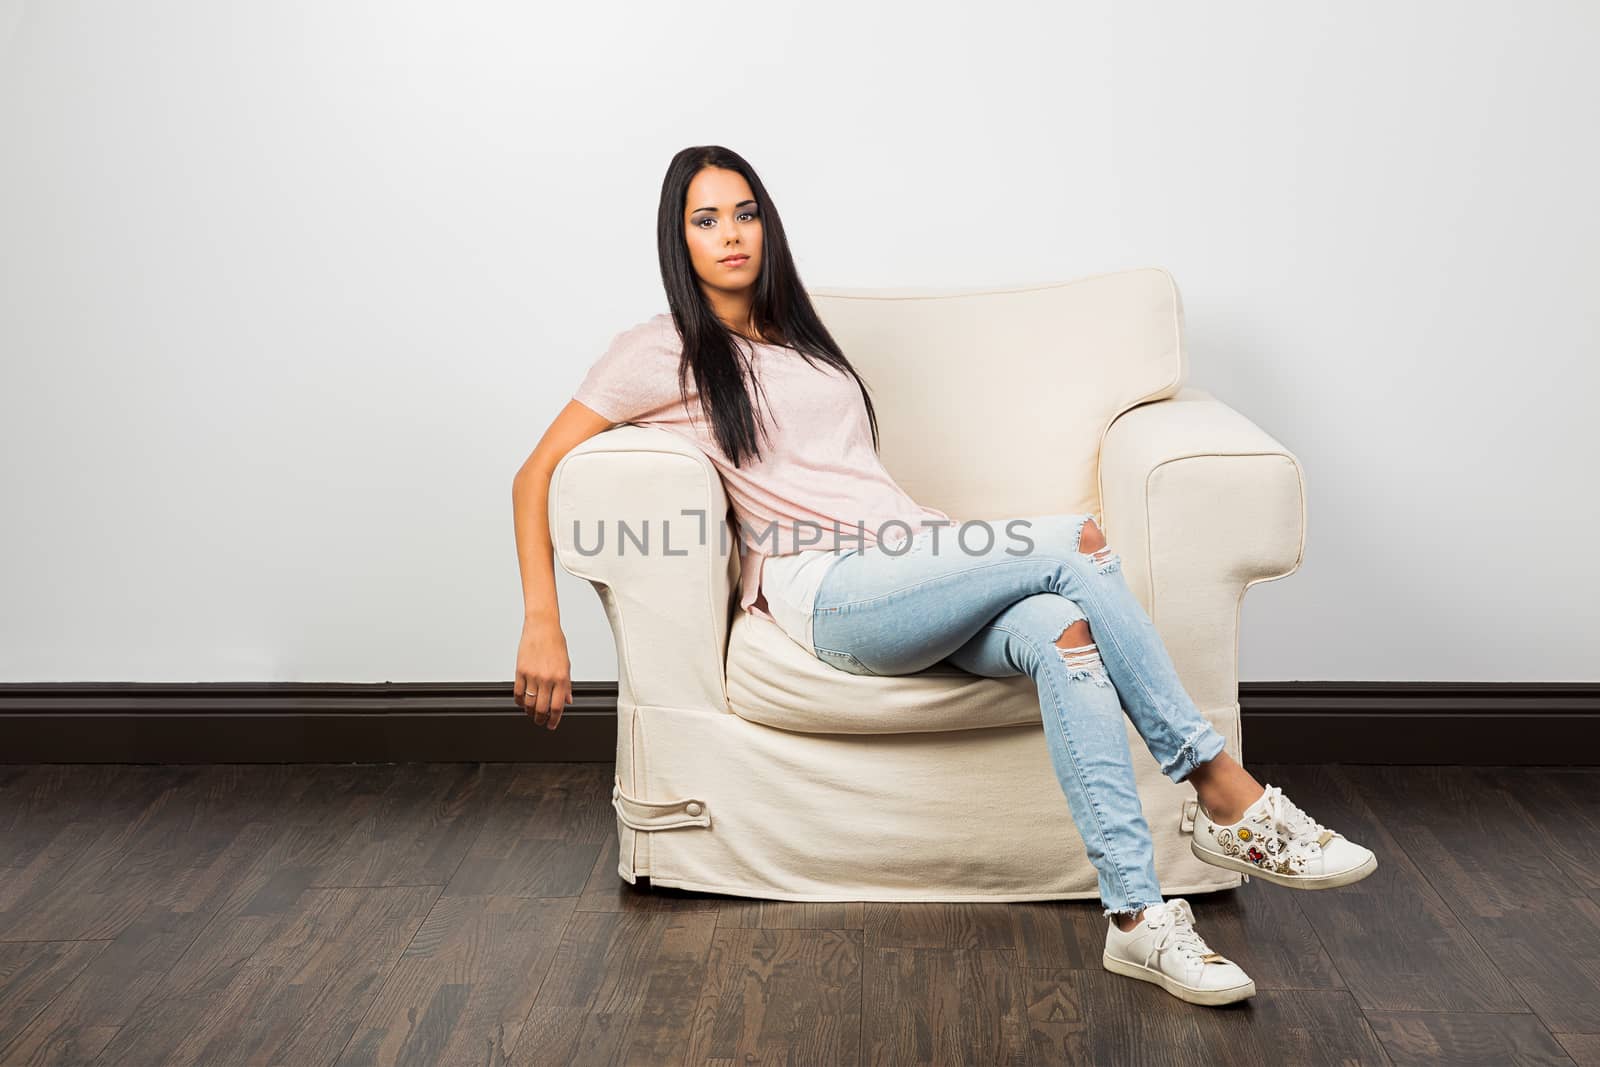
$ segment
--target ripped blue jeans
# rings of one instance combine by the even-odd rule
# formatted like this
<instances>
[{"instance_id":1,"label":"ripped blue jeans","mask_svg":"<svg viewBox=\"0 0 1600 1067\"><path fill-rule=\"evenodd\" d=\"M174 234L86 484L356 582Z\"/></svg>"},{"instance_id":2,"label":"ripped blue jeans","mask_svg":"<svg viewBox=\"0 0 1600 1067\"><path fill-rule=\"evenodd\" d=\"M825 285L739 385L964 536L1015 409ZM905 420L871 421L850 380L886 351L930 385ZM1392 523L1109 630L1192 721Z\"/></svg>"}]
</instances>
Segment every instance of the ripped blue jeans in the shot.
<instances>
[{"instance_id":1,"label":"ripped blue jeans","mask_svg":"<svg viewBox=\"0 0 1600 1067\"><path fill-rule=\"evenodd\" d=\"M1223 750L1225 739L1205 718L1185 690L1148 614L1133 595L1109 545L1092 554L1080 551L1086 515L1062 514L925 526L902 540L882 531L877 544L842 552L820 580L812 618L815 656L841 670L858 675L896 675L917 672L943 661L980 676L1001 677L1028 674L1036 681L1047 744L1056 773L1098 878L1105 915L1134 911L1162 900L1153 860L1153 843L1136 788L1123 707L1165 775L1177 783ZM1065 649L1055 644L1069 625L1086 620L1094 641Z\"/></svg>"}]
</instances>

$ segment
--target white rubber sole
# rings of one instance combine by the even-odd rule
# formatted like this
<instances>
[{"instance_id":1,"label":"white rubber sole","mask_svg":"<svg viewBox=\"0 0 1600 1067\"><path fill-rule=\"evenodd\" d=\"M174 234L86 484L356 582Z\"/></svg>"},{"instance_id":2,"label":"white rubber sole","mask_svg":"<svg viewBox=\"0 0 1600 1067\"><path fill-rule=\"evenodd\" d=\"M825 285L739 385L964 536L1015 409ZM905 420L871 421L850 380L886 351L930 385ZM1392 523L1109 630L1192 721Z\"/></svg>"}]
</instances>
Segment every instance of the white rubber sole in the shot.
<instances>
[{"instance_id":1,"label":"white rubber sole","mask_svg":"<svg viewBox=\"0 0 1600 1067\"><path fill-rule=\"evenodd\" d=\"M1376 854L1370 855L1367 861L1358 866L1345 871L1314 877L1299 875L1285 875L1230 856L1212 852L1200 846L1197 839L1191 837L1191 851L1196 857L1209 864L1288 887L1312 890L1336 888L1363 880L1377 868Z\"/></svg>"},{"instance_id":2,"label":"white rubber sole","mask_svg":"<svg viewBox=\"0 0 1600 1067\"><path fill-rule=\"evenodd\" d=\"M1170 994L1184 1001L1200 1005L1215 1006L1232 1003L1252 997L1256 991L1254 980L1247 980L1244 984L1222 989L1198 989L1187 985L1155 969L1118 958L1103 951L1103 966L1111 972L1159 985Z\"/></svg>"}]
</instances>

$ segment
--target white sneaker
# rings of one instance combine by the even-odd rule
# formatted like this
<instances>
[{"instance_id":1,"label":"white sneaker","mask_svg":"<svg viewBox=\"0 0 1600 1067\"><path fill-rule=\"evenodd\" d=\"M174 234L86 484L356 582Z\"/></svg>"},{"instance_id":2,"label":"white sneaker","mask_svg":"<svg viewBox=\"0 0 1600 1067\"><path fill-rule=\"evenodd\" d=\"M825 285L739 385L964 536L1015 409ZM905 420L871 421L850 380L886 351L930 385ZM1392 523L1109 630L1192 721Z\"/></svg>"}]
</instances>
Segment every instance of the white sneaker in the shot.
<instances>
[{"instance_id":1,"label":"white sneaker","mask_svg":"<svg viewBox=\"0 0 1600 1067\"><path fill-rule=\"evenodd\" d=\"M1241 820L1228 826L1213 822L1203 805L1196 804L1191 853L1206 863L1294 888L1327 889L1354 883L1372 874L1378 863L1373 852L1315 821L1285 796L1280 788L1267 784L1263 795L1247 808Z\"/></svg>"},{"instance_id":2,"label":"white sneaker","mask_svg":"<svg viewBox=\"0 0 1600 1067\"><path fill-rule=\"evenodd\" d=\"M1193 927L1193 913L1185 898L1173 898L1159 904L1148 905L1138 925L1126 933L1119 928L1114 917L1110 917L1102 965L1110 971L1159 985L1172 995L1187 1002L1205 1005L1223 1005L1255 995L1255 983L1238 965L1211 950Z\"/></svg>"}]
</instances>

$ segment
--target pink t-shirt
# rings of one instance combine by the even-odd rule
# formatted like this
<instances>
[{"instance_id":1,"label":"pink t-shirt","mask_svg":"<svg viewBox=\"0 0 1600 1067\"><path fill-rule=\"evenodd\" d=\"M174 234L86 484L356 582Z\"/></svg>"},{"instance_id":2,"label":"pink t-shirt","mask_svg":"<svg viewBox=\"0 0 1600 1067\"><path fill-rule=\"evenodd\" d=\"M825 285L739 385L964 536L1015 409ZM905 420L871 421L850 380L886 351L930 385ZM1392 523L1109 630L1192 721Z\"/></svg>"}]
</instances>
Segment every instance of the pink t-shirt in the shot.
<instances>
[{"instance_id":1,"label":"pink t-shirt","mask_svg":"<svg viewBox=\"0 0 1600 1067\"><path fill-rule=\"evenodd\" d=\"M683 347L671 314L661 313L617 335L577 388L573 398L613 422L658 426L690 439L718 469L733 510L741 542L740 608L773 622L771 614L759 606L761 565L766 558L815 548L870 547L881 540L893 549L928 526L950 524L951 517L939 509L918 505L890 476L873 447L870 424L860 390L854 378L826 364L813 365L791 347L754 343L753 368L762 388L752 401L766 424L760 461L746 458L741 468L730 464L702 411L692 372L687 375L688 407L680 397L677 377Z\"/></svg>"}]
</instances>

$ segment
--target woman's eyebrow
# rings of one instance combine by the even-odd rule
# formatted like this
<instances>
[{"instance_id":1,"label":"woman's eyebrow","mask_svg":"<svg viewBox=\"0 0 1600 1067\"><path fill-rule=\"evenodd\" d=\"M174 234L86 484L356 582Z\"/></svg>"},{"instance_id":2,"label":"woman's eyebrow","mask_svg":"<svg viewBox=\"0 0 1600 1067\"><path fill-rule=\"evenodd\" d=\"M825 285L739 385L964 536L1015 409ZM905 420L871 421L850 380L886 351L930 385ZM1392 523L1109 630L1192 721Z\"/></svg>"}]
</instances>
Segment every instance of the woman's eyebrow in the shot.
<instances>
[{"instance_id":1,"label":"woman's eyebrow","mask_svg":"<svg viewBox=\"0 0 1600 1067\"><path fill-rule=\"evenodd\" d=\"M756 204L756 200L748 199L735 204L735 208ZM706 211L716 211L717 209L713 206L698 208L691 212L691 215Z\"/></svg>"}]
</instances>

